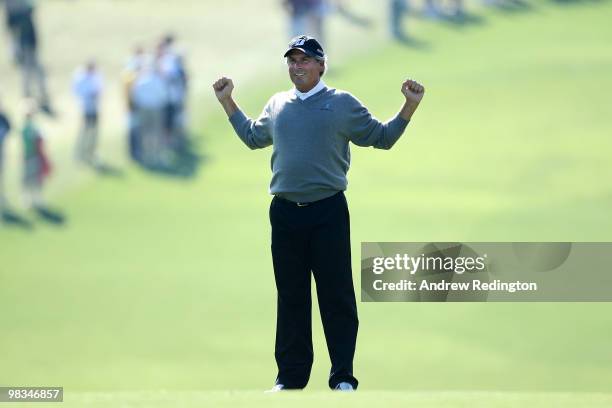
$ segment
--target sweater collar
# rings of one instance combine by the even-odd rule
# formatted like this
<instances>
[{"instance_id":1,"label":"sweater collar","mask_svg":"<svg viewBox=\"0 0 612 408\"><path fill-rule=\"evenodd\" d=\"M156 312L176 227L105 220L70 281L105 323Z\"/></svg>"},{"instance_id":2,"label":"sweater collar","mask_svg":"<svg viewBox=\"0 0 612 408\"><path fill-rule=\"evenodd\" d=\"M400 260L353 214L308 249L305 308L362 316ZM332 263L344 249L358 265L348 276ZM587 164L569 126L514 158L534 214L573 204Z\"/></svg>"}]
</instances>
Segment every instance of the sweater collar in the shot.
<instances>
[{"instance_id":1,"label":"sweater collar","mask_svg":"<svg viewBox=\"0 0 612 408\"><path fill-rule=\"evenodd\" d=\"M301 92L296 88L294 88L295 95L301 100L303 101L322 90L326 87L325 83L321 79L311 90L305 93Z\"/></svg>"}]
</instances>

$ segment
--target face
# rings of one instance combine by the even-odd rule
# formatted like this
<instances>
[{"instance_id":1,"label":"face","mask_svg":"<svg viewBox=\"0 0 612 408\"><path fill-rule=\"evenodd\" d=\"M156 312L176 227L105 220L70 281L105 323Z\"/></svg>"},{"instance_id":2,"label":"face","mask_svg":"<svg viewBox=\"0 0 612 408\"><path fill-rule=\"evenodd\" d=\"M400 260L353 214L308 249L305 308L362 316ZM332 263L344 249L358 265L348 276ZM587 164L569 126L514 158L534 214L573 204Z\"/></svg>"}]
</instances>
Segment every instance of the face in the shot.
<instances>
[{"instance_id":1,"label":"face","mask_svg":"<svg viewBox=\"0 0 612 408\"><path fill-rule=\"evenodd\" d=\"M287 57L287 62L289 70L289 75L291 80L300 92L307 92L313 88L320 80L320 73L323 68L323 63L318 61L314 58L307 55L301 51L297 50L293 50Z\"/></svg>"}]
</instances>

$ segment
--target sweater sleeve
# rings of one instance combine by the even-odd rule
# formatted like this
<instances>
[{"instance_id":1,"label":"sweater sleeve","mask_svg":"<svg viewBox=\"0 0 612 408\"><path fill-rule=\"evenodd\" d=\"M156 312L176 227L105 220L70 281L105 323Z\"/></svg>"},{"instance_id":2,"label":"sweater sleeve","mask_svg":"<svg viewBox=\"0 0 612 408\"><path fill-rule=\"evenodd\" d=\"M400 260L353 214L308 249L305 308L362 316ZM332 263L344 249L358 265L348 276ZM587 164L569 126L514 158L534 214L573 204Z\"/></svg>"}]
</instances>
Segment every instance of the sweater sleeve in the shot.
<instances>
[{"instance_id":1,"label":"sweater sleeve","mask_svg":"<svg viewBox=\"0 0 612 408\"><path fill-rule=\"evenodd\" d=\"M347 112L345 118L345 133L349 141L359 146L367 147L371 146L378 149L383 149L387 150L391 148L403 133L408 123L408 121L397 115L386 123L382 123L372 116L365 106L361 102L351 95L347 95Z\"/></svg>"},{"instance_id":2,"label":"sweater sleeve","mask_svg":"<svg viewBox=\"0 0 612 408\"><path fill-rule=\"evenodd\" d=\"M272 136L271 105L271 100L266 105L260 116L255 120L249 118L240 110L236 111L229 119L236 133L245 144L251 149L255 149L264 148L271 145L273 141Z\"/></svg>"}]
</instances>

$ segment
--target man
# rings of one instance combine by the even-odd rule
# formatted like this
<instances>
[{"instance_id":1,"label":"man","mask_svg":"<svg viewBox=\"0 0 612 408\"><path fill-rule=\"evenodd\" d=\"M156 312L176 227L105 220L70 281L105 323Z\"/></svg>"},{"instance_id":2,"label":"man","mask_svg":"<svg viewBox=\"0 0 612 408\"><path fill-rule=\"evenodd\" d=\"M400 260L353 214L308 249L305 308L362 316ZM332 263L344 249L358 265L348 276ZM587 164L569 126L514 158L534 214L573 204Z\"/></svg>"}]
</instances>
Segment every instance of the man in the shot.
<instances>
[{"instance_id":1,"label":"man","mask_svg":"<svg viewBox=\"0 0 612 408\"><path fill-rule=\"evenodd\" d=\"M23 86L23 93L26 98L35 98L39 105L39 109L43 112L52 117L55 115L51 105L47 89L45 72L38 58L38 48L39 38L33 15L35 7L33 0L4 0L6 8L7 22L11 34L15 58L21 70Z\"/></svg>"},{"instance_id":2,"label":"man","mask_svg":"<svg viewBox=\"0 0 612 408\"><path fill-rule=\"evenodd\" d=\"M148 167L157 167L167 165L167 161L164 149L164 110L168 100L168 91L160 67L160 54L157 54L152 62L141 69L131 88L131 99L135 108L134 112L137 128L136 134L140 159L140 163Z\"/></svg>"},{"instance_id":3,"label":"man","mask_svg":"<svg viewBox=\"0 0 612 408\"><path fill-rule=\"evenodd\" d=\"M132 95L132 91L137 80L146 66L147 58L143 47L139 45L134 48L133 53L122 73L122 80L124 93L123 94L127 109L128 117L128 140L129 152L132 159L138 162L143 161L142 152L142 146L137 119L137 107Z\"/></svg>"},{"instance_id":4,"label":"man","mask_svg":"<svg viewBox=\"0 0 612 408\"><path fill-rule=\"evenodd\" d=\"M94 60L88 62L84 68L76 72L73 81L73 92L78 99L81 105L83 122L77 142L75 154L76 159L85 164L92 165L96 165L96 149L98 137L99 109L100 96L103 89L103 80Z\"/></svg>"},{"instance_id":5,"label":"man","mask_svg":"<svg viewBox=\"0 0 612 408\"><path fill-rule=\"evenodd\" d=\"M289 75L295 89L272 96L257 121L247 118L232 98L233 82L228 78L221 78L212 85L236 133L251 150L273 145L271 192L274 196L270 208L273 265L277 290L277 320L275 356L279 371L273 391L304 388L308 382L313 359L311 331L311 270L314 275L324 330L332 365L328 385L334 390L353 391L359 384L353 373L353 362L358 326L356 303L351 268L349 212L343 192L347 185L346 176L350 163L349 141L357 145L388 149L398 140L424 95L424 88L415 81L407 80L402 85L405 103L396 117L384 124L373 118L365 107L351 94L328 87L321 80L326 68L326 55L317 40L305 35L292 40L286 53Z\"/></svg>"},{"instance_id":6,"label":"man","mask_svg":"<svg viewBox=\"0 0 612 408\"><path fill-rule=\"evenodd\" d=\"M162 40L159 45L159 56L160 71L166 84L168 95L166 106L164 108L164 128L166 141L172 149L181 150L185 145L184 137L185 105L187 94L188 79L183 58L174 48L175 39L172 34L167 34Z\"/></svg>"},{"instance_id":7,"label":"man","mask_svg":"<svg viewBox=\"0 0 612 408\"><path fill-rule=\"evenodd\" d=\"M21 60L21 54L19 44L20 40L19 39L22 23L26 20L30 18L33 6L29 1L21 0L4 0L5 8L5 16L7 28L10 35L12 56L16 64Z\"/></svg>"},{"instance_id":8,"label":"man","mask_svg":"<svg viewBox=\"0 0 612 408\"><path fill-rule=\"evenodd\" d=\"M407 37L403 29L402 22L404 16L408 10L408 5L406 0L390 0L390 30L393 37L398 40L405 40Z\"/></svg>"}]
</instances>

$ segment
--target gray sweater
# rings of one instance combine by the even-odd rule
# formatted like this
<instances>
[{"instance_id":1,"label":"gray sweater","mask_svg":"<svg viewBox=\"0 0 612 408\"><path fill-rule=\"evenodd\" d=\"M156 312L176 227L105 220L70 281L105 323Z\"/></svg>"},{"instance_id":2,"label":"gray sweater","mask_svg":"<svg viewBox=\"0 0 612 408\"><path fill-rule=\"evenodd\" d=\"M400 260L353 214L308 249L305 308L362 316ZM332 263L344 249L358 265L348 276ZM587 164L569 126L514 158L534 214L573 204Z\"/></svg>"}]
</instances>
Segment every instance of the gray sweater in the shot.
<instances>
[{"instance_id":1,"label":"gray sweater","mask_svg":"<svg viewBox=\"0 0 612 408\"><path fill-rule=\"evenodd\" d=\"M263 148L273 144L273 151L271 160L272 176L270 187L270 193L295 202L312 202L328 197L347 188L347 174L350 163L349 142L362 146L370 146L381 149L390 149L403 133L409 121L398 116L384 124L375 119L361 103L349 93L334 89L326 88L303 101L292 91L288 91L275 94L268 102L259 118L255 121L249 118L241 111L235 112L229 119L236 133L247 146L252 149Z\"/></svg>"}]
</instances>

